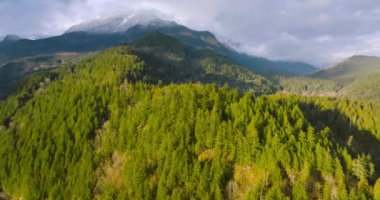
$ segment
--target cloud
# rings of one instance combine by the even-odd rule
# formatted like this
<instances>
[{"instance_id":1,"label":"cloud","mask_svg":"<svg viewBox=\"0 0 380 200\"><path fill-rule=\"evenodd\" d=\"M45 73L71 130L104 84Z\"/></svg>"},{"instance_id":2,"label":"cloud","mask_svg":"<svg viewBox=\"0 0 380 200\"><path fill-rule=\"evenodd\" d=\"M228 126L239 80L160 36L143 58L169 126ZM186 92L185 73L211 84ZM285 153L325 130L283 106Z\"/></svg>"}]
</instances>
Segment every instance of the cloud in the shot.
<instances>
[{"instance_id":1,"label":"cloud","mask_svg":"<svg viewBox=\"0 0 380 200\"><path fill-rule=\"evenodd\" d=\"M238 0L234 1L228 0L199 0L193 1L181 0L69 0L0 0L0 35L14 33L29 37L37 34L46 35L55 35L60 34L70 26L106 14L128 12L138 9L145 9L154 8L174 18L178 22L197 30L209 30L227 41L238 44L240 50L253 54L274 59L299 60L311 63L320 66L326 65L352 55L359 54L380 55L379 41L380 31L378 27L380 20L380 2L376 0Z\"/></svg>"}]
</instances>

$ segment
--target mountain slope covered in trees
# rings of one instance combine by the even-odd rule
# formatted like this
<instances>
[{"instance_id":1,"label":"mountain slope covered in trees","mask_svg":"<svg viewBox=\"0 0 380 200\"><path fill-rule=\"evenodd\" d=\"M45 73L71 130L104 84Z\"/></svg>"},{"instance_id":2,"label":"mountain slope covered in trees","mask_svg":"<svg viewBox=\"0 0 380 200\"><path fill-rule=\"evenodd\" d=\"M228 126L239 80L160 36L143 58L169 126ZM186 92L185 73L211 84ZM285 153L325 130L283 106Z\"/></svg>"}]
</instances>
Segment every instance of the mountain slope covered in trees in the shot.
<instances>
[{"instance_id":1,"label":"mountain slope covered in trees","mask_svg":"<svg viewBox=\"0 0 380 200\"><path fill-rule=\"evenodd\" d=\"M199 49L184 45L173 37L158 32L154 32L134 42L131 46L132 52L142 58L146 64L146 71L149 76L146 80L150 79L156 84L158 80L167 83L185 83L190 82L211 83L215 83L219 85L227 84L232 87L238 88L242 90L250 90L257 94L272 93L278 89L276 85L268 79L256 74L251 71L244 68L239 65L232 59L224 55L208 49Z\"/></svg>"},{"instance_id":2,"label":"mountain slope covered in trees","mask_svg":"<svg viewBox=\"0 0 380 200\"><path fill-rule=\"evenodd\" d=\"M320 70L311 75L313 77L331 80L337 81L343 83L349 83L359 77L373 73L380 72L380 58L373 56L354 56L350 58L328 68Z\"/></svg>"},{"instance_id":3,"label":"mountain slope covered in trees","mask_svg":"<svg viewBox=\"0 0 380 200\"><path fill-rule=\"evenodd\" d=\"M309 76L303 77L290 77L278 76L273 79L281 86L283 92L301 94L305 95L334 96L356 100L360 99L365 100L376 101L380 101L379 89L380 81L379 83L380 64L380 60L378 57L364 56L354 56L329 68L323 69Z\"/></svg>"},{"instance_id":4,"label":"mountain slope covered in trees","mask_svg":"<svg viewBox=\"0 0 380 200\"><path fill-rule=\"evenodd\" d=\"M359 78L349 84L340 91L340 95L354 99L363 99L371 101L372 100L376 101L380 101L380 73L374 73Z\"/></svg>"},{"instance_id":5,"label":"mountain slope covered in trees","mask_svg":"<svg viewBox=\"0 0 380 200\"><path fill-rule=\"evenodd\" d=\"M130 46L111 49L75 64L70 63L51 71L31 76L28 83L17 92L0 102L0 158L0 189L13 198L34 199L371 199L378 194L380 170L379 142L380 136L380 104L335 99L323 97L315 98L290 95L255 95L257 90L246 92L213 84L202 84L202 76L211 76L230 84L230 76L241 81L260 79L257 75L239 75L242 69L218 64L220 59L227 63L225 56L219 57L208 51L202 52L187 48L170 37L156 33ZM175 77L187 77L198 69L201 73L200 79L178 82ZM161 71L173 71L172 77L161 77ZM193 57L194 63L186 61L187 57Z\"/></svg>"}]
</instances>

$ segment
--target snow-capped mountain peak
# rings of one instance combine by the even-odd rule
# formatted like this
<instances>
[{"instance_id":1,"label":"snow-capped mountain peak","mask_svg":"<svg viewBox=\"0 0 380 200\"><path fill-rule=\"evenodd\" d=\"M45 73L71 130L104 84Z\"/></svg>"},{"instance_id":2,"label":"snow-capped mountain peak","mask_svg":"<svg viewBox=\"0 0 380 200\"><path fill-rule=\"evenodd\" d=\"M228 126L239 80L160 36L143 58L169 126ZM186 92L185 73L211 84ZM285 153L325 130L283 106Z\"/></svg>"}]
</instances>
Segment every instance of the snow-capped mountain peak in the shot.
<instances>
[{"instance_id":1,"label":"snow-capped mountain peak","mask_svg":"<svg viewBox=\"0 0 380 200\"><path fill-rule=\"evenodd\" d=\"M75 32L101 33L115 33L126 32L130 28L137 25L146 26L170 26L177 25L175 22L165 18L156 12L146 11L139 11L141 12L130 14L124 14L114 15L102 17L86 22L73 26L66 31L66 33Z\"/></svg>"}]
</instances>

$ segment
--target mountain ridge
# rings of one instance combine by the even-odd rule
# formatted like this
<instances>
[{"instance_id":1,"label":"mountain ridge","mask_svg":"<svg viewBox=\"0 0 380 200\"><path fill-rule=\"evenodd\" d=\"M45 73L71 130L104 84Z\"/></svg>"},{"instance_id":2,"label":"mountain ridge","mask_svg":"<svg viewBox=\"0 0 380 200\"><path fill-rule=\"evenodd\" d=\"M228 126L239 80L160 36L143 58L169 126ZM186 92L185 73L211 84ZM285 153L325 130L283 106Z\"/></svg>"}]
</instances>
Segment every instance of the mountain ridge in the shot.
<instances>
[{"instance_id":1,"label":"mountain ridge","mask_svg":"<svg viewBox=\"0 0 380 200\"><path fill-rule=\"evenodd\" d=\"M208 48L231 57L241 65L260 74L267 75L275 74L296 75L305 75L311 73L315 68L307 63L284 61L273 61L266 59L247 55L236 51L222 43L210 31L196 31L170 20L161 19L158 15L148 13L148 17L144 17L145 13L138 15L116 15L81 23L70 28L62 35L36 40L23 40L14 42L11 44L0 44L0 57L2 60L34 55L44 53L54 53L64 51L85 52L102 50L120 44L129 43L139 38L148 33L158 31L175 37L185 44L199 48Z\"/></svg>"}]
</instances>

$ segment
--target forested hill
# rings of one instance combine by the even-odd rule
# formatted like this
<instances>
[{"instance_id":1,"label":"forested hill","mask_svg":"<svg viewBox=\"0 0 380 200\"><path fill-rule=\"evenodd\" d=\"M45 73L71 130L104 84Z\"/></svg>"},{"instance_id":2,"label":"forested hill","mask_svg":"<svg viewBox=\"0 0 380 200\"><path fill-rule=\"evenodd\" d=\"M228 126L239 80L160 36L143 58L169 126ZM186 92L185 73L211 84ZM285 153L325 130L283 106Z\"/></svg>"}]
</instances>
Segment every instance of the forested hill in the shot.
<instances>
[{"instance_id":1,"label":"forested hill","mask_svg":"<svg viewBox=\"0 0 380 200\"><path fill-rule=\"evenodd\" d=\"M380 67L380 58L372 56L354 56L334 65L330 68L322 69L308 77L279 77L275 79L282 88L284 92L295 93L309 95L340 96L339 97L354 99L360 99L370 101L380 101L379 87Z\"/></svg>"},{"instance_id":2,"label":"forested hill","mask_svg":"<svg viewBox=\"0 0 380 200\"><path fill-rule=\"evenodd\" d=\"M275 84L268 79L242 67L230 58L224 55L208 49L199 49L184 45L179 41L173 37L157 32L153 32L131 44L131 52L139 56L145 63L145 80L154 83L160 82L167 83L173 82L174 83L214 83L218 85L228 84L229 86L244 90L250 90L257 94L266 94L275 92L278 88Z\"/></svg>"},{"instance_id":3,"label":"forested hill","mask_svg":"<svg viewBox=\"0 0 380 200\"><path fill-rule=\"evenodd\" d=\"M339 92L341 96L350 97L348 98L355 99L364 99L368 101L380 101L380 73L374 73L361 77L349 84Z\"/></svg>"},{"instance_id":4,"label":"forested hill","mask_svg":"<svg viewBox=\"0 0 380 200\"><path fill-rule=\"evenodd\" d=\"M360 77L373 73L377 73L380 72L380 58L373 56L354 56L328 68L318 71L311 75L313 77L331 80L337 81L343 83L349 83Z\"/></svg>"},{"instance_id":5,"label":"forested hill","mask_svg":"<svg viewBox=\"0 0 380 200\"><path fill-rule=\"evenodd\" d=\"M25 85L6 99L0 102L0 190L15 199L369 199L380 199L380 154L379 150L380 128L380 105L373 103L344 101L332 98L311 98L288 95L257 95L258 90L245 92L216 84L202 84L205 76L230 85L231 77L240 80L231 84L252 84L252 88L260 88L256 80L266 81L231 64L225 57L220 57L208 51L201 52L185 48L169 37L161 34L153 34L150 38L130 46L124 46L108 50L75 64L67 64L56 69L31 76ZM164 48L156 42L171 43ZM172 71L170 76L161 76L166 71ZM177 80L176 76L186 78L182 83Z\"/></svg>"}]
</instances>

